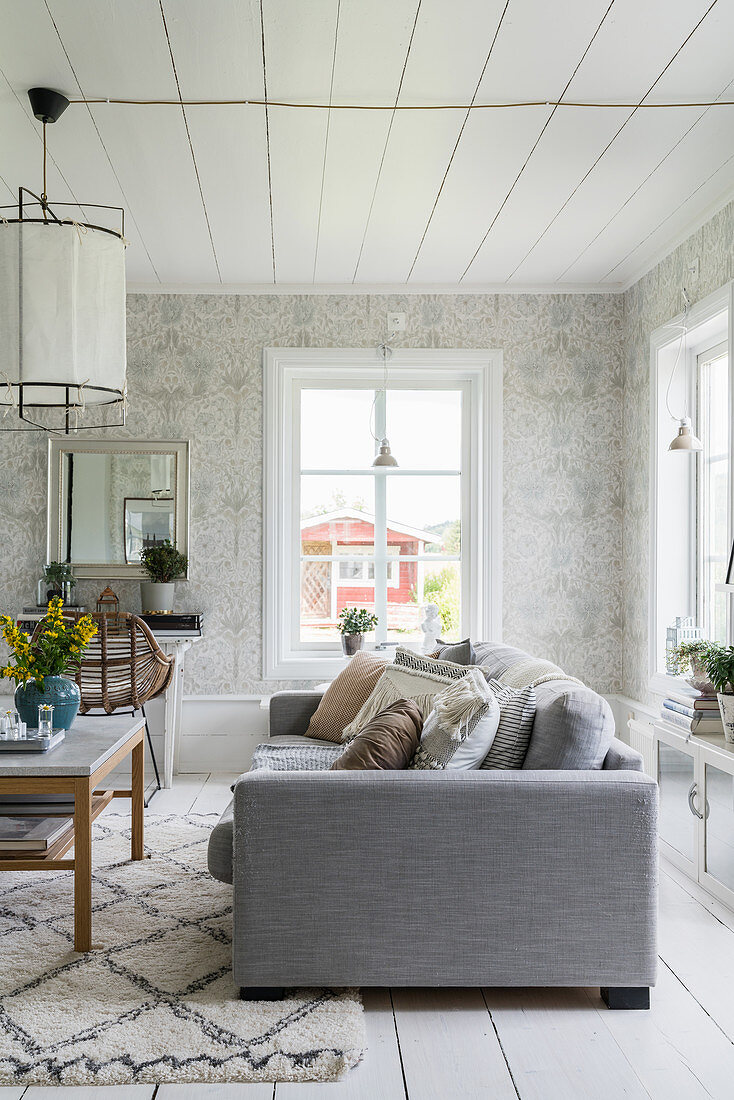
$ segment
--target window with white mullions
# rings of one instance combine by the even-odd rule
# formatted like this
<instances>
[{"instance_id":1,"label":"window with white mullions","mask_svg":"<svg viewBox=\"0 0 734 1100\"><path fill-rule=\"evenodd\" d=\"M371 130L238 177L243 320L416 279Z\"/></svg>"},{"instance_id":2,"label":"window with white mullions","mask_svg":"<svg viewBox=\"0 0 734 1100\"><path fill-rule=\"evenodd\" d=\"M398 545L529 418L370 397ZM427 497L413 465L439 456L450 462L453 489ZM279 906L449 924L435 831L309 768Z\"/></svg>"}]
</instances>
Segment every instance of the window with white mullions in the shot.
<instances>
[{"instance_id":1,"label":"window with white mullions","mask_svg":"<svg viewBox=\"0 0 734 1100\"><path fill-rule=\"evenodd\" d=\"M703 448L697 471L697 588L698 622L706 638L725 643L727 638L727 595L716 587L725 580L729 554L727 527L729 472L729 372L727 346L726 341L699 353L696 360L697 416Z\"/></svg>"},{"instance_id":2,"label":"window with white mullions","mask_svg":"<svg viewBox=\"0 0 734 1100\"><path fill-rule=\"evenodd\" d=\"M499 351L394 349L385 391L383 365L374 349L265 349L265 513L264 674L266 678L322 679L343 667L338 615L346 607L362 607L378 616L377 628L367 639L367 647L396 644L422 649L424 608L428 602L438 605L444 639L501 637L501 400L502 359ZM374 467L375 438L389 438L398 467Z\"/></svg>"},{"instance_id":3,"label":"window with white mullions","mask_svg":"<svg viewBox=\"0 0 734 1100\"><path fill-rule=\"evenodd\" d=\"M462 441L464 389L460 386L402 390L309 387L307 382L299 387L301 458L299 474L300 512L300 568L299 633L295 644L339 646L338 615L347 606L364 607L379 617L374 636L375 644L391 642L415 645L422 642L421 622L425 602L437 603L447 641L459 637L461 630ZM373 435L381 440L391 432L401 444L399 468L360 466L374 451ZM336 438L322 428L326 424L338 424ZM349 437L345 440L342 426L349 424Z\"/></svg>"}]
</instances>

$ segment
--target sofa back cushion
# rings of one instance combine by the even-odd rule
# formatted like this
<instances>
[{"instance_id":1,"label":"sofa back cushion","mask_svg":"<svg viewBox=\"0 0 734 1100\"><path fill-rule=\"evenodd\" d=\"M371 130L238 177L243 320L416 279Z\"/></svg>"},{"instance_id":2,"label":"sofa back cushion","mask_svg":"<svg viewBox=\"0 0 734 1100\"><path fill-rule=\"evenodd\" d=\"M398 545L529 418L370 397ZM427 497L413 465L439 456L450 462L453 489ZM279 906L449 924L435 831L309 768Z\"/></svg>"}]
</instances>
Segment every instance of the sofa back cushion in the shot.
<instances>
[{"instance_id":1,"label":"sofa back cushion","mask_svg":"<svg viewBox=\"0 0 734 1100\"><path fill-rule=\"evenodd\" d=\"M532 736L523 766L527 769L587 770L601 769L614 735L614 719L608 703L592 690L569 681L557 680L539 684L535 689L537 698L536 713Z\"/></svg>"}]
</instances>

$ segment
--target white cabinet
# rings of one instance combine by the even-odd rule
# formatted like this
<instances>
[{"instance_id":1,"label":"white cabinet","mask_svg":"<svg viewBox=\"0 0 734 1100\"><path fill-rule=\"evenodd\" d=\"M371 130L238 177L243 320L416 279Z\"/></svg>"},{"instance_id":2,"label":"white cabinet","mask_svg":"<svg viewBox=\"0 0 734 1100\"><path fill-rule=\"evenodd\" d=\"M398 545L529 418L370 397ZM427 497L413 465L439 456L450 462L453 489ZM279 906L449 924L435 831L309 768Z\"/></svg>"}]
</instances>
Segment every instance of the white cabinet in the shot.
<instances>
[{"instance_id":1,"label":"white cabinet","mask_svg":"<svg viewBox=\"0 0 734 1100\"><path fill-rule=\"evenodd\" d=\"M643 753L646 770L658 780L660 792L659 831L660 850L663 855L721 901L734 908L734 746L727 744L722 736L687 736L663 721L649 725L634 720L629 723L631 743Z\"/></svg>"}]
</instances>

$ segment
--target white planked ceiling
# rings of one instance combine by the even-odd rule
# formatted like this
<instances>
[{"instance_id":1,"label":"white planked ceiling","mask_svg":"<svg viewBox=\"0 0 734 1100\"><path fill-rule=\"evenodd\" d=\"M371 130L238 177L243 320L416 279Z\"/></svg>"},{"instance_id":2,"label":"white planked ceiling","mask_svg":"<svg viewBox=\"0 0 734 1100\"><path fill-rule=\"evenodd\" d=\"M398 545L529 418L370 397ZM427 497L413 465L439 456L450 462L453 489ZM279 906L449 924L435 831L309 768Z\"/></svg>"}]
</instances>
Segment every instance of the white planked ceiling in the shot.
<instances>
[{"instance_id":1,"label":"white planked ceiling","mask_svg":"<svg viewBox=\"0 0 734 1100\"><path fill-rule=\"evenodd\" d=\"M125 207L130 288L389 287L397 289L618 289L631 283L734 194L734 106L646 109L644 104L734 99L734 0L235 0L0 0L0 203L12 203L20 184L40 191L41 133L27 103L27 88L45 84L73 97L174 100L174 105L74 104L49 132L49 197L58 201L102 203ZM469 111L466 105L511 100L567 100L630 104L608 108L536 107ZM332 110L234 105L181 105L179 99L267 99L332 105ZM399 111L394 106L452 104L451 110ZM386 106L380 111L338 111L343 103Z\"/></svg>"}]
</instances>

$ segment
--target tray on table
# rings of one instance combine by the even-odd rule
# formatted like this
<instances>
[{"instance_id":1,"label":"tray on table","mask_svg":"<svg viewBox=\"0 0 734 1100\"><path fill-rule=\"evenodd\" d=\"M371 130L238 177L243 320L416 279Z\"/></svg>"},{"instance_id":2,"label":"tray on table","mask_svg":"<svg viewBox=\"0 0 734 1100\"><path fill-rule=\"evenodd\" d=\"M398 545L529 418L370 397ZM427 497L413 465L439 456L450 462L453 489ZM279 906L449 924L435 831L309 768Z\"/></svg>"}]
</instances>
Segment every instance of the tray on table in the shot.
<instances>
[{"instance_id":1,"label":"tray on table","mask_svg":"<svg viewBox=\"0 0 734 1100\"><path fill-rule=\"evenodd\" d=\"M65 729L54 730L50 738L41 738L37 736L37 730L28 730L26 738L18 740L0 739L0 752L46 752L60 744L65 739Z\"/></svg>"}]
</instances>

